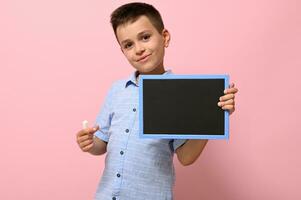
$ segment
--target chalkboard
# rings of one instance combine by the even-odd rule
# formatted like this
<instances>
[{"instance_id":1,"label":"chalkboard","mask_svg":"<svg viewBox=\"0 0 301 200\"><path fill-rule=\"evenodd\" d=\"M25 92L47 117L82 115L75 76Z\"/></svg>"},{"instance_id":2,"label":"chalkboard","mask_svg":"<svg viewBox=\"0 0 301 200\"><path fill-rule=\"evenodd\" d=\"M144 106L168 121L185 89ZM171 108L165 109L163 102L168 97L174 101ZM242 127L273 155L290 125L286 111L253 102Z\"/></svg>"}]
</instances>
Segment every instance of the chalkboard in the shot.
<instances>
[{"instance_id":1,"label":"chalkboard","mask_svg":"<svg viewBox=\"0 0 301 200\"><path fill-rule=\"evenodd\" d=\"M169 75L140 75L139 82L139 133L141 138L155 138L192 139L229 139L229 112L223 110L217 105L220 97L224 95L223 91L228 87L229 75Z\"/></svg>"}]
</instances>

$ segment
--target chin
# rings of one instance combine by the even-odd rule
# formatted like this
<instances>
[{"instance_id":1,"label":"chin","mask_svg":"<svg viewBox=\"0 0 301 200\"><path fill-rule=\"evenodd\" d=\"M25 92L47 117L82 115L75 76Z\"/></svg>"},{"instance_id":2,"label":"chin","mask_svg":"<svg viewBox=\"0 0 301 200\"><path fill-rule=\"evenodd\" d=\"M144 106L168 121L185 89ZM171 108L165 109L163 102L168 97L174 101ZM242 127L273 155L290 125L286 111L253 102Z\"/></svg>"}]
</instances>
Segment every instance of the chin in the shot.
<instances>
[{"instance_id":1,"label":"chin","mask_svg":"<svg viewBox=\"0 0 301 200\"><path fill-rule=\"evenodd\" d=\"M135 68L141 73L149 73L155 70L155 68L151 67L144 66L146 67L144 67L143 66Z\"/></svg>"}]
</instances>

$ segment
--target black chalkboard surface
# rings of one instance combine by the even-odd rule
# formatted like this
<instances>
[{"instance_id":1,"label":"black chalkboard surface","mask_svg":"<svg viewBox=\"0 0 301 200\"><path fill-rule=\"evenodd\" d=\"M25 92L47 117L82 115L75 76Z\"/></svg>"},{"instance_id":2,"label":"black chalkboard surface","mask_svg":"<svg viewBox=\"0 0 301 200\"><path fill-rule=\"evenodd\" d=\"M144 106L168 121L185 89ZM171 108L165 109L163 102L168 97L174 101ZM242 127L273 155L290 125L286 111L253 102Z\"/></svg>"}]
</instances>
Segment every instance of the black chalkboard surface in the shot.
<instances>
[{"instance_id":1,"label":"black chalkboard surface","mask_svg":"<svg viewBox=\"0 0 301 200\"><path fill-rule=\"evenodd\" d=\"M229 135L229 116L228 112L221 109L217 104L219 101L219 97L224 95L223 91L228 87L229 75L140 75L139 94L139 122L140 136L143 138L157 138L190 139L228 139Z\"/></svg>"}]
</instances>

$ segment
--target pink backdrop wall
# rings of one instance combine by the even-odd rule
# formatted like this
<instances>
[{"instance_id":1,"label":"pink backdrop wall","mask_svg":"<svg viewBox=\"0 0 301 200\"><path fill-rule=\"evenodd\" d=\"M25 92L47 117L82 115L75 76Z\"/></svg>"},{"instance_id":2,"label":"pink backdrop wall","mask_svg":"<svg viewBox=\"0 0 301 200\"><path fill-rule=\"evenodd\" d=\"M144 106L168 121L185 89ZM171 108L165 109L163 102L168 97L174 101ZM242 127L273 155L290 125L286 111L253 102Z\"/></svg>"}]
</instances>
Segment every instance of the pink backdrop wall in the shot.
<instances>
[{"instance_id":1,"label":"pink backdrop wall","mask_svg":"<svg viewBox=\"0 0 301 200\"><path fill-rule=\"evenodd\" d=\"M175 191L176 199L236 200L267 199L280 200L287 199L294 200L301 199L300 187L301 183L300 128L301 97L300 93L301 39L301 6L299 0L213 0L189 1L146 1L155 5L161 12L166 25L172 35L171 46L167 49L165 67L179 74L197 74L228 73L236 84L240 91L236 98L237 110L231 118L230 141L210 141L199 160L193 166L183 167L176 161L177 179ZM104 157L93 157L80 151L75 141L75 134L81 127L81 120L86 119L93 123L109 86L114 80L128 76L132 69L119 49L109 23L109 15L114 8L128 1L64 0L41 1L37 0L1 0L0 5L0 117L1 128L0 149L1 160L0 169L0 199L10 200L21 199L25 200L38 199L68 199L79 200L92 198L104 166Z\"/></svg>"}]
</instances>

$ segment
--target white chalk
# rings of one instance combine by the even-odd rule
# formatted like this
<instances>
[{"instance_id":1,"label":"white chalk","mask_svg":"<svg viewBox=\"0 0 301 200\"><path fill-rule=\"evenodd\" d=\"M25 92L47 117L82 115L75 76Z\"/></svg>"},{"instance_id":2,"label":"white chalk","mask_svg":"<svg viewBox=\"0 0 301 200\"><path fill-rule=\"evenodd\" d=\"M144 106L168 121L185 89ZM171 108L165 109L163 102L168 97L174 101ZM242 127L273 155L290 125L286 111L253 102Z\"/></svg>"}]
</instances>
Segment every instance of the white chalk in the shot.
<instances>
[{"instance_id":1,"label":"white chalk","mask_svg":"<svg viewBox=\"0 0 301 200\"><path fill-rule=\"evenodd\" d=\"M88 128L88 121L86 120L85 119L82 123L82 128L84 129Z\"/></svg>"}]
</instances>

